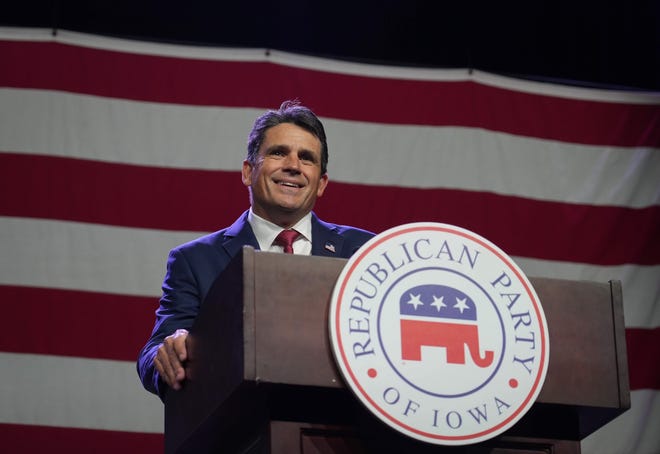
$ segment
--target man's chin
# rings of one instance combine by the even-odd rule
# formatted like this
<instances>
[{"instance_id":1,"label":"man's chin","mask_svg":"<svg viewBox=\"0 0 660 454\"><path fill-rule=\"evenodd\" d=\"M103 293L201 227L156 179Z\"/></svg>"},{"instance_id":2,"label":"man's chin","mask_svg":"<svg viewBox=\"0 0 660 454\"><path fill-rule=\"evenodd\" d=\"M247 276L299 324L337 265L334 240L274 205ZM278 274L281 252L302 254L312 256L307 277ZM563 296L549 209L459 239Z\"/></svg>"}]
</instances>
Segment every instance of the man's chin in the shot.
<instances>
[{"instance_id":1,"label":"man's chin","mask_svg":"<svg viewBox=\"0 0 660 454\"><path fill-rule=\"evenodd\" d=\"M284 213L293 213L305 211L305 205L301 201L297 199L287 198L283 198L276 202L277 209Z\"/></svg>"},{"instance_id":2,"label":"man's chin","mask_svg":"<svg viewBox=\"0 0 660 454\"><path fill-rule=\"evenodd\" d=\"M299 204L278 204L270 207L262 212L261 216L270 221L279 225L285 224L289 226L294 224L308 212Z\"/></svg>"},{"instance_id":3,"label":"man's chin","mask_svg":"<svg viewBox=\"0 0 660 454\"><path fill-rule=\"evenodd\" d=\"M277 211L278 211L283 215L294 215L302 213L304 214L304 211L302 207L298 205L279 205Z\"/></svg>"}]
</instances>

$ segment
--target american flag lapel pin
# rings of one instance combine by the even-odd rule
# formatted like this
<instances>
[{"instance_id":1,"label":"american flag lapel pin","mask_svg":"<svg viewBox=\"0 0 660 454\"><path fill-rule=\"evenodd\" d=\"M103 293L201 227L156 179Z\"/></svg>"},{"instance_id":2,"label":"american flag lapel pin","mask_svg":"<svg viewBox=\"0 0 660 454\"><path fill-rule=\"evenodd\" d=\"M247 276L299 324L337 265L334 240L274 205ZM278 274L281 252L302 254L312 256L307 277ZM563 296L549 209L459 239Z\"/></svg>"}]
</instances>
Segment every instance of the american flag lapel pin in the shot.
<instances>
[{"instance_id":1,"label":"american flag lapel pin","mask_svg":"<svg viewBox=\"0 0 660 454\"><path fill-rule=\"evenodd\" d=\"M328 241L328 242L325 243L325 249L331 252L331 253L335 253L336 252L334 243Z\"/></svg>"}]
</instances>

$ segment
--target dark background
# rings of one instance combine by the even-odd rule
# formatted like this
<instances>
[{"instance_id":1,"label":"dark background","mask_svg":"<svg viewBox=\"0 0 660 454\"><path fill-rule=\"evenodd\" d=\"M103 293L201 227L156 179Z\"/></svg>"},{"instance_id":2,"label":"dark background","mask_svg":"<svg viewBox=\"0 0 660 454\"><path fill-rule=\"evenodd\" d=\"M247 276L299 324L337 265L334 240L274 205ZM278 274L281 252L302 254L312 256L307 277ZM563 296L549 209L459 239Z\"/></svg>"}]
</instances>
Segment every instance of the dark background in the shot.
<instances>
[{"instance_id":1,"label":"dark background","mask_svg":"<svg viewBox=\"0 0 660 454\"><path fill-rule=\"evenodd\" d=\"M11 26L44 27L155 41L216 46L268 48L333 58L372 63L441 68L472 68L506 75L589 86L660 90L660 0L631 1L613 0L589 0L469 1L422 0L314 1L292 0L287 1L131 0L7 0L0 10L0 25Z\"/></svg>"}]
</instances>

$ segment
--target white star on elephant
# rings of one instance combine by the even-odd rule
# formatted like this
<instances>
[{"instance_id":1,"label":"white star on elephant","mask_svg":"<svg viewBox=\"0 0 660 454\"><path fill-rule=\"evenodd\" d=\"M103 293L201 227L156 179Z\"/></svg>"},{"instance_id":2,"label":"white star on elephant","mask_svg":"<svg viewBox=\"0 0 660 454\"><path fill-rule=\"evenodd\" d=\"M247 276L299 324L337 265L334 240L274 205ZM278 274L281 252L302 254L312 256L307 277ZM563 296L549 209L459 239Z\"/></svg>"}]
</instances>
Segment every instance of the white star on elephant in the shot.
<instances>
[{"instance_id":1,"label":"white star on elephant","mask_svg":"<svg viewBox=\"0 0 660 454\"><path fill-rule=\"evenodd\" d=\"M439 313L442 307L447 307L445 303L444 305L443 299L444 301L444 296L439 297L439 298L434 295L433 296L433 303L431 303L431 306L436 307Z\"/></svg>"},{"instance_id":2,"label":"white star on elephant","mask_svg":"<svg viewBox=\"0 0 660 454\"><path fill-rule=\"evenodd\" d=\"M460 310L461 314L463 314L463 311L467 309L469 309L469 307L466 303L467 298L459 299L461 298L456 298L457 303L453 306L456 309Z\"/></svg>"},{"instance_id":3,"label":"white star on elephant","mask_svg":"<svg viewBox=\"0 0 660 454\"><path fill-rule=\"evenodd\" d=\"M416 310L418 306L423 305L424 305L420 298L421 295L416 295L410 294L410 298L412 298L406 303L413 305L414 309Z\"/></svg>"}]
</instances>

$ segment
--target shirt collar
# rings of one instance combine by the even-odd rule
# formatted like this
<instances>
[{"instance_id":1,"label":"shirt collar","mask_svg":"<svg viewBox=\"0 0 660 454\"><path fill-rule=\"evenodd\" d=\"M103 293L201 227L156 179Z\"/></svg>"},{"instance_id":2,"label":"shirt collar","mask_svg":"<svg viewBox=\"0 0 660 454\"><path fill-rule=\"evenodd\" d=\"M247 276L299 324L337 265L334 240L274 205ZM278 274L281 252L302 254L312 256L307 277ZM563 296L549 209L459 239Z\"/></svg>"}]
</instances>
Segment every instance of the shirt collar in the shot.
<instances>
[{"instance_id":1,"label":"shirt collar","mask_svg":"<svg viewBox=\"0 0 660 454\"><path fill-rule=\"evenodd\" d=\"M268 250L271 246L276 237L283 229L283 228L255 214L250 207L247 219L251 226L261 250ZM299 232L302 236L298 239L304 239L311 243L312 237L312 228L311 221L312 215L310 211L291 228Z\"/></svg>"}]
</instances>

